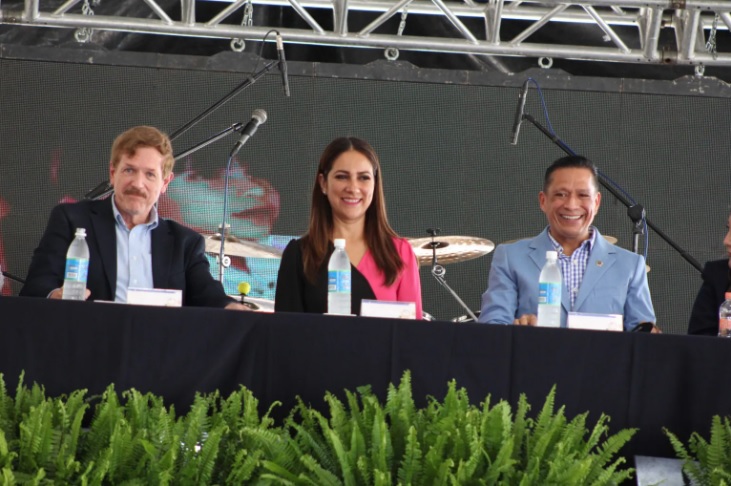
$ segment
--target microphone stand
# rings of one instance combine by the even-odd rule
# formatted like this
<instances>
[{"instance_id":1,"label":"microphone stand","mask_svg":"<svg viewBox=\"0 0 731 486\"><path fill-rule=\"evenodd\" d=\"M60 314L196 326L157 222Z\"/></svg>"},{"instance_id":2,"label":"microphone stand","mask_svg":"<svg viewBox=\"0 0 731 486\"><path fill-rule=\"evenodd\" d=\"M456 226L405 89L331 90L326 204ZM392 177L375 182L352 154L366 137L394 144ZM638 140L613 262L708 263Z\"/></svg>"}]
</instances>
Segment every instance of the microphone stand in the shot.
<instances>
[{"instance_id":1,"label":"microphone stand","mask_svg":"<svg viewBox=\"0 0 731 486\"><path fill-rule=\"evenodd\" d=\"M231 260L229 256L225 254L225 241L228 236L230 225L225 223L219 226L219 233L221 240L220 250L216 257L218 264L219 269L218 276L219 282L224 286L224 275L225 269L229 267L231 263ZM243 293L242 295L242 304L243 302Z\"/></svg>"},{"instance_id":2,"label":"microphone stand","mask_svg":"<svg viewBox=\"0 0 731 486\"><path fill-rule=\"evenodd\" d=\"M243 123L237 122L206 140L194 146L180 154L175 156L176 159L181 158L193 153L202 148L218 140L235 131L239 130L243 127ZM225 221L219 228L219 234L221 238L221 249L216 258L219 268L219 280L223 285L224 273L224 269L229 267L231 263L230 257L224 254L224 247L230 225L225 224Z\"/></svg>"},{"instance_id":3,"label":"microphone stand","mask_svg":"<svg viewBox=\"0 0 731 486\"><path fill-rule=\"evenodd\" d=\"M672 247L688 262L700 272L702 272L702 266L691 256L660 229L645 217L646 224L652 229L667 243ZM529 114L524 114L522 119L529 121L568 155L576 155L561 139L544 127ZM640 214L644 213L644 208L638 205L633 205L628 201L608 182L604 176L600 173L598 178L601 185L605 188L623 204L628 208L628 215L633 207L639 206L641 210ZM635 231L637 231L637 227L640 223L634 219L632 215L629 215L635 223ZM638 245L638 238L640 233L635 233L635 245ZM636 208L633 213L637 211Z\"/></svg>"},{"instance_id":4,"label":"microphone stand","mask_svg":"<svg viewBox=\"0 0 731 486\"><path fill-rule=\"evenodd\" d=\"M426 231L431 235L432 239L430 244L433 254L431 271L432 275L442 287L444 287L465 310L473 320L473 322L477 322L477 318L471 310L462 300L458 295L447 283L444 277L446 271L443 266L437 263L436 249L440 244L433 239L438 235L440 231L438 228L432 229L431 228Z\"/></svg>"},{"instance_id":5,"label":"microphone stand","mask_svg":"<svg viewBox=\"0 0 731 486\"><path fill-rule=\"evenodd\" d=\"M274 67L278 65L280 61L269 61L261 70L249 77L218 101L171 134L169 137L172 142L186 131L212 113L239 93L253 84L260 78ZM205 141L187 150L180 154L173 156L177 159L188 155L218 140L232 131L240 130L243 124L237 123L227 129L217 134ZM100 184L85 194L83 199L92 200L97 200L107 196L113 191L113 187L107 182L107 187L102 193L94 194L104 183Z\"/></svg>"}]
</instances>

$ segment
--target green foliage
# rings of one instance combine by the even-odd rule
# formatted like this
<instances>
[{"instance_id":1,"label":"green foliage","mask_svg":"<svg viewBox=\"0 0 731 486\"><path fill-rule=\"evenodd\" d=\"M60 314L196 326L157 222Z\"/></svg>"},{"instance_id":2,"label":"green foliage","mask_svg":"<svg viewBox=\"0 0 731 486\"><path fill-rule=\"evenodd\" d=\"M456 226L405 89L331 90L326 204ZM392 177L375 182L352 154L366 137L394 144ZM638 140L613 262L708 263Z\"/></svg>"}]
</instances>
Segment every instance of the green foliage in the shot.
<instances>
[{"instance_id":1,"label":"green foliage","mask_svg":"<svg viewBox=\"0 0 731 486\"><path fill-rule=\"evenodd\" d=\"M699 433L693 432L686 447L680 439L668 430L665 431L678 457L683 460L683 470L697 485L731 485L731 419L727 417L713 416L710 434L710 441L705 440Z\"/></svg>"},{"instance_id":2,"label":"green foliage","mask_svg":"<svg viewBox=\"0 0 731 486\"><path fill-rule=\"evenodd\" d=\"M620 469L625 460L615 456L635 432L629 429L608 437L607 417L602 416L591 431L586 428L586 413L568 421L562 408L554 411L555 389L551 391L536 418L529 417L530 406L522 395L514 412L506 401L491 404L489 397L478 406L471 405L466 391L450 381L443 401L430 398L424 409L415 407L410 374L405 372L399 386L389 386L384 404L365 386L355 392L345 391L343 400L330 393L325 394L326 414L299 401L282 426L276 426L269 410L260 416L258 400L243 386L225 399L218 393L196 396L188 413L180 417L157 396L132 389L118 395L112 384L99 397L87 397L85 389L57 398L47 398L41 385L24 386L22 376L14 399L8 395L0 374L0 484L81 484L85 485L184 484L386 485L573 484L618 484L632 475L632 469ZM86 418L89 428L81 428Z\"/></svg>"},{"instance_id":3,"label":"green foliage","mask_svg":"<svg viewBox=\"0 0 731 486\"><path fill-rule=\"evenodd\" d=\"M587 430L585 413L568 422L562 408L554 412L555 388L551 391L536 420L528 418L529 406L524 396L520 398L515 417L508 403L503 401L491 406L489 398L478 407L471 405L467 393L452 381L442 402L432 398L424 409L418 410L413 403L410 375L407 371L398 387L390 386L383 407L369 388L360 388L357 395L346 391L345 404L329 392L325 398L329 411L326 416L300 402L286 423L289 433L279 438L275 446L271 441L260 443L268 458L263 464L266 472L260 477L279 484L391 485L428 484L460 485L467 484L619 484L632 476L633 469L620 469L626 460L614 457L634 434L635 430L624 430L608 438L607 416L602 415L592 430Z\"/></svg>"},{"instance_id":4,"label":"green foliage","mask_svg":"<svg viewBox=\"0 0 731 486\"><path fill-rule=\"evenodd\" d=\"M14 411L14 400L7 393L4 379L4 375L0 372L0 433L4 434L6 440L13 438L9 436L16 422ZM22 381L24 375L21 375L20 380Z\"/></svg>"}]
</instances>

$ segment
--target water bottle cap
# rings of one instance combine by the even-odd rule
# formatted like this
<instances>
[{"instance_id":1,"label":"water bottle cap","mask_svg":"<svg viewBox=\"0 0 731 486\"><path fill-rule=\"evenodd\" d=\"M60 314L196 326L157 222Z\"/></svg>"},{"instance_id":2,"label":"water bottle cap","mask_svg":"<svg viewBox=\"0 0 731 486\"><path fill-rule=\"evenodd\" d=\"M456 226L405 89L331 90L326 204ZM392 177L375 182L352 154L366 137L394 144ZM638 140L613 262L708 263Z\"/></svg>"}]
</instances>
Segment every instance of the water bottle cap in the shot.
<instances>
[{"instance_id":1,"label":"water bottle cap","mask_svg":"<svg viewBox=\"0 0 731 486\"><path fill-rule=\"evenodd\" d=\"M75 236L86 236L86 232L85 228L76 228Z\"/></svg>"},{"instance_id":2,"label":"water bottle cap","mask_svg":"<svg viewBox=\"0 0 731 486\"><path fill-rule=\"evenodd\" d=\"M337 238L335 239L334 240L334 247L337 248L344 249L346 240L341 238Z\"/></svg>"},{"instance_id":3,"label":"water bottle cap","mask_svg":"<svg viewBox=\"0 0 731 486\"><path fill-rule=\"evenodd\" d=\"M546 251L546 258L549 260L557 260L558 256L558 254L556 251L552 251L548 250L550 251Z\"/></svg>"}]
</instances>

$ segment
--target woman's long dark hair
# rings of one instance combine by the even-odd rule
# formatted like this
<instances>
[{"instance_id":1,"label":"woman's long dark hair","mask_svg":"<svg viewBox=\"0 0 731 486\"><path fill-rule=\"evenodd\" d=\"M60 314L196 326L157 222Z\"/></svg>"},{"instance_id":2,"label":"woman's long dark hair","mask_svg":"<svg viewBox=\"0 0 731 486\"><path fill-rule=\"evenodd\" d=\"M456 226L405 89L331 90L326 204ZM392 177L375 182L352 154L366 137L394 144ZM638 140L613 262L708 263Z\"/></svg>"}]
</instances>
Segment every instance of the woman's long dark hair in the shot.
<instances>
[{"instance_id":1,"label":"woman's long dark hair","mask_svg":"<svg viewBox=\"0 0 731 486\"><path fill-rule=\"evenodd\" d=\"M397 235L388 222L385 204L379 159L373 148L364 140L354 137L342 137L334 140L326 147L321 156L313 189L308 233L302 238L302 248L304 271L306 278L314 283L318 272L328 255L331 241L333 237L333 219L332 208L326 195L323 194L319 181L320 173L326 179L336 159L344 152L354 150L364 155L372 164L374 176L374 191L372 201L365 214L365 240L377 266L384 273L384 282L387 287L393 284L404 264L394 245L393 239Z\"/></svg>"}]
</instances>

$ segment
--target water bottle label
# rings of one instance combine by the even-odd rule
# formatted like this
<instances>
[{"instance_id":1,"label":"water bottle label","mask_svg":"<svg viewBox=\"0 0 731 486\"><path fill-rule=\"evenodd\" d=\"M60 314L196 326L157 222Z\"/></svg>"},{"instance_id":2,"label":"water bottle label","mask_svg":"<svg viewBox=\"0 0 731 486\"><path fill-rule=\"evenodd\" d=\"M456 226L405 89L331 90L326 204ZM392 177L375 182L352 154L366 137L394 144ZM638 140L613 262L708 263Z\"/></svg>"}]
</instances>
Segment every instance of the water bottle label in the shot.
<instances>
[{"instance_id":1,"label":"water bottle label","mask_svg":"<svg viewBox=\"0 0 731 486\"><path fill-rule=\"evenodd\" d=\"M544 282L539 284L539 291L538 302L539 304L557 305L561 304L561 283L550 283Z\"/></svg>"},{"instance_id":2,"label":"water bottle label","mask_svg":"<svg viewBox=\"0 0 731 486\"><path fill-rule=\"evenodd\" d=\"M89 260L88 259L74 258L67 258L65 270L65 280L69 281L86 282L87 280Z\"/></svg>"},{"instance_id":3,"label":"water bottle label","mask_svg":"<svg viewBox=\"0 0 731 486\"><path fill-rule=\"evenodd\" d=\"M351 293L351 271L345 271L329 270L328 275L328 292Z\"/></svg>"}]
</instances>

